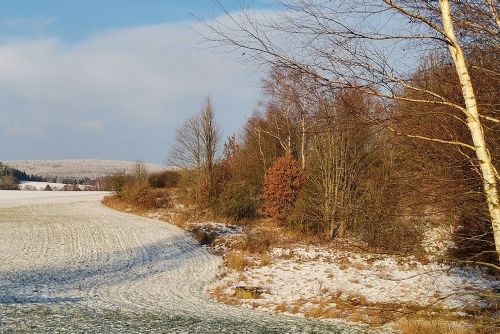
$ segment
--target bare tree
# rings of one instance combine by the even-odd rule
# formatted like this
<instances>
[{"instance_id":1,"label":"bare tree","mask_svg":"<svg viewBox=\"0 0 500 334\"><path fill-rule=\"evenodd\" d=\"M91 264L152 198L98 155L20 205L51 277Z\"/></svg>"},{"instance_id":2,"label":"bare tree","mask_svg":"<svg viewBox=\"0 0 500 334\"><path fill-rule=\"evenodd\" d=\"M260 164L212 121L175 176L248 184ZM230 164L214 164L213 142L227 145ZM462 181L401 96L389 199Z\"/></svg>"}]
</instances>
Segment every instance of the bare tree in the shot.
<instances>
[{"instance_id":1,"label":"bare tree","mask_svg":"<svg viewBox=\"0 0 500 334\"><path fill-rule=\"evenodd\" d=\"M200 171L202 164L202 145L200 116L197 114L190 117L176 133L175 144L171 150L169 158L169 162L175 166L180 168Z\"/></svg>"},{"instance_id":2,"label":"bare tree","mask_svg":"<svg viewBox=\"0 0 500 334\"><path fill-rule=\"evenodd\" d=\"M198 188L203 187L209 198L215 189L214 185L215 179L215 167L217 156L220 150L220 131L215 121L213 105L209 97L199 113L190 117L176 133L176 142L170 153L169 160L173 165L195 174L193 180ZM201 199L197 197L198 203Z\"/></svg>"},{"instance_id":3,"label":"bare tree","mask_svg":"<svg viewBox=\"0 0 500 334\"><path fill-rule=\"evenodd\" d=\"M261 129L262 132L273 137L278 140L284 151L295 151L302 168L305 169L306 159L306 151L308 140L308 132L310 129L310 118L317 108L318 100L314 94L316 91L315 82L310 80L309 76L306 76L299 72L288 69L274 67L271 70L268 78L264 80L264 92L268 97L265 106L267 115L273 126L269 129Z\"/></svg>"},{"instance_id":4,"label":"bare tree","mask_svg":"<svg viewBox=\"0 0 500 334\"><path fill-rule=\"evenodd\" d=\"M205 182L209 198L212 196L215 189L215 165L218 153L220 152L221 138L220 131L215 121L214 115L214 111L211 99L208 98L201 112L200 117L201 124L200 125L201 129L202 155L205 179Z\"/></svg>"},{"instance_id":5,"label":"bare tree","mask_svg":"<svg viewBox=\"0 0 500 334\"><path fill-rule=\"evenodd\" d=\"M466 141L422 136L418 133L404 133L409 137L457 147L472 153L481 175L484 195L488 207L497 253L500 258L500 202L497 184L499 177L492 160L483 128L485 122L500 124L497 114L487 115L481 111L477 101L475 89L469 74L471 65L466 62L470 46L484 48L489 52L498 53L499 35L498 5L491 1L468 0L464 1L394 0L350 1L305 0L281 1L282 10L273 16L263 17L242 7L242 11L234 15L227 11L226 19L207 23L213 34L207 36L207 40L219 46L230 46L244 49L247 56L254 60L276 66L289 68L308 75L327 86L338 88L353 88L370 94L385 104L387 100L419 103L423 106L438 105L447 107L449 116L460 118L471 138ZM428 53L447 51L461 85L462 101L453 101L410 80L419 59L423 59ZM419 92L421 97L412 99L406 95L408 91ZM484 70L498 74L498 68L485 68Z\"/></svg>"}]
</instances>

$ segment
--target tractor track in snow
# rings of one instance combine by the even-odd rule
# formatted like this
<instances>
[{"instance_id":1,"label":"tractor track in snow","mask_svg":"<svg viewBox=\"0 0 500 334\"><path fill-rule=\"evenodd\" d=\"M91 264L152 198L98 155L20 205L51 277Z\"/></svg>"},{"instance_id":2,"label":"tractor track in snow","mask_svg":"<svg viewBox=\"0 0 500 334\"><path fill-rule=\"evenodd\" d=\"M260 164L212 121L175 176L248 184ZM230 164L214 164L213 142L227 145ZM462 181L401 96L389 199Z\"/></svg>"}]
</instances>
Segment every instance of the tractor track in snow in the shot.
<instances>
[{"instance_id":1,"label":"tractor track in snow","mask_svg":"<svg viewBox=\"0 0 500 334\"><path fill-rule=\"evenodd\" d=\"M57 198L41 203L12 207L0 207L0 333L252 333L366 333L366 329L337 322L318 321L278 315L222 305L208 298L204 288L215 278L221 258L210 253L183 230L167 223L119 212L103 207L96 196L86 198L75 196L72 200Z\"/></svg>"}]
</instances>

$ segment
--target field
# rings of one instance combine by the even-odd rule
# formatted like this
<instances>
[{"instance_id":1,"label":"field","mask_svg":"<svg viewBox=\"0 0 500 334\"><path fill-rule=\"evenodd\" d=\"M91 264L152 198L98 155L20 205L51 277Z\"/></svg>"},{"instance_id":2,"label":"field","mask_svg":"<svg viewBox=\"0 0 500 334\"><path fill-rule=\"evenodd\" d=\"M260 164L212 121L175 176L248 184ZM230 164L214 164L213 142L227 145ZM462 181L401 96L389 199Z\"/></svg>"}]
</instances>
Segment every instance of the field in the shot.
<instances>
[{"instance_id":1,"label":"field","mask_svg":"<svg viewBox=\"0 0 500 334\"><path fill-rule=\"evenodd\" d=\"M331 321L315 321L226 306L209 299L206 289L214 281L221 258L210 253L184 231L172 225L152 219L138 217L104 208L99 202L104 194L88 192L42 192L0 191L0 198L0 279L0 332L10 333L77 332L134 332L205 333L215 332L276 333L366 333L367 329Z\"/></svg>"}]
</instances>

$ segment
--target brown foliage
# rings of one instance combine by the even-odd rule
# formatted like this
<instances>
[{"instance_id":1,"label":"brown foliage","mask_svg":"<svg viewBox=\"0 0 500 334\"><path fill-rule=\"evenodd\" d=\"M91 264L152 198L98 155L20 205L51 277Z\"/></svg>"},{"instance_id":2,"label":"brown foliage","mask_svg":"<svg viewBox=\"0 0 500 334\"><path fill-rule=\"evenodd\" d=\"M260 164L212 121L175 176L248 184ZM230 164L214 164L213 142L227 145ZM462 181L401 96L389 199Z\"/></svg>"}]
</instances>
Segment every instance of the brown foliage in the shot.
<instances>
[{"instance_id":1,"label":"brown foliage","mask_svg":"<svg viewBox=\"0 0 500 334\"><path fill-rule=\"evenodd\" d=\"M453 257L468 260L495 261L492 229L483 191L483 181L478 169L479 163L472 152L455 145L444 145L428 141L406 139L402 137L397 145L409 151L412 165L407 165L406 172L408 176L407 198L419 198L420 202L417 208L422 212L427 212L427 219L435 223L450 223L456 226L454 240L456 247L450 253ZM468 130L463 126L467 118L449 107L440 105L430 105L424 108L418 103L405 102L396 104L392 109L392 122L399 132L405 134L417 133L426 137L472 144L472 139ZM455 103L460 104L462 99L460 84L452 66L442 56L436 55L424 60L420 68L411 79L425 89L433 91ZM476 89L476 95L481 114L496 117L499 101L498 88L500 84L498 75L483 70L480 68L498 68L498 60L489 52L481 52L477 50L469 56L478 67L471 68L471 76ZM492 159L495 164L500 157L500 132L497 124L486 122L484 128ZM406 96L416 99L423 97L420 92L407 91Z\"/></svg>"},{"instance_id":2,"label":"brown foliage","mask_svg":"<svg viewBox=\"0 0 500 334\"><path fill-rule=\"evenodd\" d=\"M18 182L16 178L14 176L10 175L0 175L0 190L17 190L18 188Z\"/></svg>"},{"instance_id":3,"label":"brown foliage","mask_svg":"<svg viewBox=\"0 0 500 334\"><path fill-rule=\"evenodd\" d=\"M172 199L170 193L167 189L163 189L157 188L159 189L148 189L140 193L142 194L136 199L136 204L145 209L156 208L166 208L172 206Z\"/></svg>"},{"instance_id":4,"label":"brown foliage","mask_svg":"<svg viewBox=\"0 0 500 334\"><path fill-rule=\"evenodd\" d=\"M170 170L166 170L164 171L150 174L148 178L149 183L151 187L156 188L171 188L177 186L180 179L180 173L176 171Z\"/></svg>"},{"instance_id":5,"label":"brown foliage","mask_svg":"<svg viewBox=\"0 0 500 334\"><path fill-rule=\"evenodd\" d=\"M290 153L278 159L266 173L264 180L264 204L263 209L265 213L276 220L283 221L292 208L297 196L299 190L303 182L303 176L302 171L297 161L292 158Z\"/></svg>"}]
</instances>

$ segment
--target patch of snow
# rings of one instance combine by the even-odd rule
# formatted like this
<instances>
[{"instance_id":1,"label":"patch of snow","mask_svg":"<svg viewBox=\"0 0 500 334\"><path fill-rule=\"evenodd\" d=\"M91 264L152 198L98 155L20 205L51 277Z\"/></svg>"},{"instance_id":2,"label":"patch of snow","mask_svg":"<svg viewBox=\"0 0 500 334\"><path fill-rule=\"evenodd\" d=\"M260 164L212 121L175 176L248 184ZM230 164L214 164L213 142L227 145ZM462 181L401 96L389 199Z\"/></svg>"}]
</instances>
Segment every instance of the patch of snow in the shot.
<instances>
[{"instance_id":1,"label":"patch of snow","mask_svg":"<svg viewBox=\"0 0 500 334\"><path fill-rule=\"evenodd\" d=\"M454 248L455 246L454 242L451 240L454 230L452 226L443 224L427 229L424 234L424 239L422 243L423 248L425 249L426 253L433 257L445 255L448 250Z\"/></svg>"},{"instance_id":2,"label":"patch of snow","mask_svg":"<svg viewBox=\"0 0 500 334\"><path fill-rule=\"evenodd\" d=\"M270 292L255 300L242 300L243 305L251 308L257 307L272 311L284 302L289 303L323 298L330 295L338 295L347 298L351 296L364 296L369 303L406 303L424 306L435 302L444 307L451 309L459 309L470 304L480 305L479 291L494 291L500 288L500 283L480 270L474 271L452 267L446 264L434 263L424 264L417 261L412 257L393 257L385 255L361 254L341 251L337 253L322 247L300 247L292 249L275 248L271 251L272 265L248 268L244 273L230 272L220 281L213 284L212 288L219 287L223 289L225 294L232 295L235 285L262 287Z\"/></svg>"},{"instance_id":3,"label":"patch of snow","mask_svg":"<svg viewBox=\"0 0 500 334\"><path fill-rule=\"evenodd\" d=\"M61 183L42 182L28 181L20 181L19 186L21 190L44 190L48 184L51 188L53 189L51 190L63 190L65 184Z\"/></svg>"},{"instance_id":4,"label":"patch of snow","mask_svg":"<svg viewBox=\"0 0 500 334\"><path fill-rule=\"evenodd\" d=\"M208 231L213 232L214 232L219 236L226 236L238 234L242 234L243 232L241 226L233 225L229 224L225 224L214 222L205 222L199 227L205 229Z\"/></svg>"}]
</instances>

